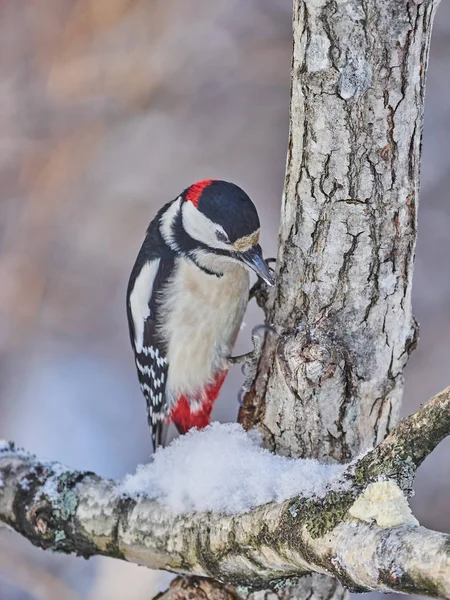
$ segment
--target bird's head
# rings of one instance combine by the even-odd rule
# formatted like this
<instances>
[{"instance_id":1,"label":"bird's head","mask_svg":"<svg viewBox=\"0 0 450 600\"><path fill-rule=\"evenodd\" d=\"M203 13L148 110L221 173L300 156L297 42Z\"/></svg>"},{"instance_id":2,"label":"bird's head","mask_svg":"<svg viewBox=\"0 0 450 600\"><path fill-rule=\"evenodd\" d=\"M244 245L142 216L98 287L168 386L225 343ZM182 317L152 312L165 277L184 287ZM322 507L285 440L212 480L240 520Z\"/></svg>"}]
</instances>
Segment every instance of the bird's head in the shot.
<instances>
[{"instance_id":1,"label":"bird's head","mask_svg":"<svg viewBox=\"0 0 450 600\"><path fill-rule=\"evenodd\" d=\"M176 252L188 256L202 268L220 275L230 266L237 263L244 264L251 269L262 279L271 286L275 282L263 258L259 240L260 223L256 208L246 193L235 184L219 180L206 180L195 183L185 190L168 208L161 216L161 232L166 243Z\"/></svg>"}]
</instances>

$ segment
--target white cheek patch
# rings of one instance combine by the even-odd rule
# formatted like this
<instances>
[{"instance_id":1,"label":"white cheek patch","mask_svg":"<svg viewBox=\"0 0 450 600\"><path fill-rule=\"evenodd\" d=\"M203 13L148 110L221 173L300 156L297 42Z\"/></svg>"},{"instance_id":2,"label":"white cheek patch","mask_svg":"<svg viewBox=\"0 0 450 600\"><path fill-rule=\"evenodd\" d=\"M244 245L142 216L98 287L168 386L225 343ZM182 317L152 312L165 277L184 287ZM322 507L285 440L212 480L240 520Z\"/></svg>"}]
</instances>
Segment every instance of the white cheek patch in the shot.
<instances>
[{"instance_id":1,"label":"white cheek patch","mask_svg":"<svg viewBox=\"0 0 450 600\"><path fill-rule=\"evenodd\" d=\"M181 197L178 197L171 205L166 211L163 215L161 219L160 230L163 238L166 243L173 249L177 249L177 245L174 238L173 229L173 225L180 208L181 201Z\"/></svg>"},{"instance_id":2,"label":"white cheek patch","mask_svg":"<svg viewBox=\"0 0 450 600\"><path fill-rule=\"evenodd\" d=\"M133 320L135 335L135 348L137 353L142 352L143 346L144 327L146 319L150 316L149 302L151 297L154 283L159 267L160 259L145 263L136 280L129 299L131 312Z\"/></svg>"},{"instance_id":3,"label":"white cheek patch","mask_svg":"<svg viewBox=\"0 0 450 600\"><path fill-rule=\"evenodd\" d=\"M246 268L239 259L231 255L219 255L202 249L198 249L193 252L193 256L197 264L201 267L220 276L231 269L236 267L236 265L241 265L244 269Z\"/></svg>"},{"instance_id":4,"label":"white cheek patch","mask_svg":"<svg viewBox=\"0 0 450 600\"><path fill-rule=\"evenodd\" d=\"M209 247L219 249L230 251L232 247L231 245L220 241L217 239L216 232L220 232L226 236L226 233L220 225L214 223L199 211L190 201L183 203L182 212L183 226L186 232L194 239L201 242Z\"/></svg>"}]
</instances>

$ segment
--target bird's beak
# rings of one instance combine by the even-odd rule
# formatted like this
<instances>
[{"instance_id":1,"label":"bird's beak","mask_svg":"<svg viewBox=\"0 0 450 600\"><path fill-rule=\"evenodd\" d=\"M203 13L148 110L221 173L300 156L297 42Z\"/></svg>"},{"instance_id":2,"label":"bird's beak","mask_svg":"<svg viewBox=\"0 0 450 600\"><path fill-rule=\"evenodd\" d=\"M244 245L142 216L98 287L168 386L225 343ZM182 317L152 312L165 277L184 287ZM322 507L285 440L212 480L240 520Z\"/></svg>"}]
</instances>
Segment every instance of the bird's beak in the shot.
<instances>
[{"instance_id":1,"label":"bird's beak","mask_svg":"<svg viewBox=\"0 0 450 600\"><path fill-rule=\"evenodd\" d=\"M275 281L266 263L263 258L261 249L259 245L251 248L243 252L238 252L239 258L248 266L264 281L270 286L274 286Z\"/></svg>"}]
</instances>

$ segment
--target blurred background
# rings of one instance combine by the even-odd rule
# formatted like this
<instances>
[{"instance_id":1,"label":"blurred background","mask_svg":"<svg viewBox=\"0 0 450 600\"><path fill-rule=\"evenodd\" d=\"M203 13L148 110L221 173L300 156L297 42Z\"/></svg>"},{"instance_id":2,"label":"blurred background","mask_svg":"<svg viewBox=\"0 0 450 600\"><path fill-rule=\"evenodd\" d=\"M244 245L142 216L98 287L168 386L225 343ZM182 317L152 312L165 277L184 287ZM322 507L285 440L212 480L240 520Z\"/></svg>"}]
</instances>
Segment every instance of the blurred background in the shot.
<instances>
[{"instance_id":1,"label":"blurred background","mask_svg":"<svg viewBox=\"0 0 450 600\"><path fill-rule=\"evenodd\" d=\"M287 143L291 36L291 0L74 0L0 0L0 438L12 439L41 456L57 459L73 467L117 478L149 459L150 447L144 400L138 387L126 325L125 293L128 276L148 223L158 208L195 180L214 177L232 180L242 186L259 206L262 223L262 241L267 256L274 256ZM450 132L450 5L442 3L436 20L428 79L419 231L413 300L416 315L421 324L421 341L407 368L404 415L450 383L450 203L450 153L446 150ZM171 577L107 558L83 559L43 553L15 534L1 530L0 535L0 600L149 600ZM450 442L446 440L419 471L413 506L421 524L450 533ZM219 420L236 420L239 370L229 377L213 416ZM238 351L249 349L249 329L262 318L253 306L240 337Z\"/></svg>"}]
</instances>

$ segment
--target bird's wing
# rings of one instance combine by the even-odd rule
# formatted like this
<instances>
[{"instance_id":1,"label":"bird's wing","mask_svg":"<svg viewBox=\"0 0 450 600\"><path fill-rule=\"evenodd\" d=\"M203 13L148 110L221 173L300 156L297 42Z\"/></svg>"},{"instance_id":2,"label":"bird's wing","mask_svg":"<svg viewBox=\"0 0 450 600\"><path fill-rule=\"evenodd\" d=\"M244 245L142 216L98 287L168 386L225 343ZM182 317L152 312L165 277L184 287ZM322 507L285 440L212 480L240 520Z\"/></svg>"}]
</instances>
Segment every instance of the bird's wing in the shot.
<instances>
[{"instance_id":1,"label":"bird's wing","mask_svg":"<svg viewBox=\"0 0 450 600\"><path fill-rule=\"evenodd\" d=\"M170 275L173 263L170 258L146 252L141 252L136 262L130 281L127 296L127 311L131 342L134 350L135 359L140 386L147 403L149 426L151 430L154 450L160 445L164 445L167 426L166 420L167 412L167 404L165 393L169 365L167 360L165 343L158 334L157 322L158 318L158 295Z\"/></svg>"}]
</instances>

